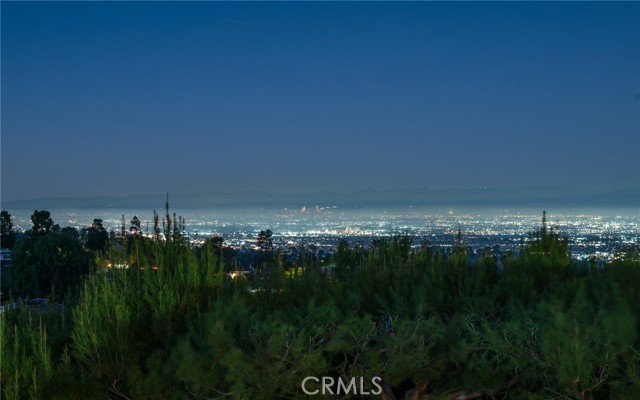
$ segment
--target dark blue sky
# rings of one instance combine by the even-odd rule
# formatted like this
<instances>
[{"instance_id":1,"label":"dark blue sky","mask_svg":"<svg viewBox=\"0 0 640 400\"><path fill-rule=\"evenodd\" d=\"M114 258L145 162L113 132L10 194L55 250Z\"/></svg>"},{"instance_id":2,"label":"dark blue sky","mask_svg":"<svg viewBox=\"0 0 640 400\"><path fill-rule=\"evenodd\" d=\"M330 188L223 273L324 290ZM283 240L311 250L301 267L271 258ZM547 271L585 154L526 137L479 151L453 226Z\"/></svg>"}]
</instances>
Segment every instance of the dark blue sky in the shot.
<instances>
[{"instance_id":1,"label":"dark blue sky","mask_svg":"<svg viewBox=\"0 0 640 400\"><path fill-rule=\"evenodd\" d=\"M154 3L90 2L14 3L2 1L2 199L9 200L46 196L256 190L288 192L372 188L568 185L613 188L637 186L640 180L640 3L357 3Z\"/></svg>"}]
</instances>

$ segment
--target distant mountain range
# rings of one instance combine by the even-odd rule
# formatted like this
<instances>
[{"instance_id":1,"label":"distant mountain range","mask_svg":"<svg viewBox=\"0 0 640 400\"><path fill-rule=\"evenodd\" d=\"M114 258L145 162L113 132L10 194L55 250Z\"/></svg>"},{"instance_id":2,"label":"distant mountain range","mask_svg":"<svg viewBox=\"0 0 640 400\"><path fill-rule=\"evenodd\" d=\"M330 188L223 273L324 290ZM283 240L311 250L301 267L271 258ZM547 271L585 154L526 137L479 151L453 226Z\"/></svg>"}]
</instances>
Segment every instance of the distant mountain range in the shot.
<instances>
[{"instance_id":1,"label":"distant mountain range","mask_svg":"<svg viewBox=\"0 0 640 400\"><path fill-rule=\"evenodd\" d=\"M170 193L170 204L173 209L212 208L221 207L253 207L280 206L284 207L323 206L357 207L424 206L531 207L543 208L548 207L640 208L640 187L634 187L612 191L587 188L533 186L507 189L494 188L450 189L436 190L425 188L382 190L371 189L348 192L321 191L314 193L278 194L255 191L194 193L188 194ZM160 209L164 207L165 194L145 195L87 197L56 197L2 202L2 208L17 209L92 208L112 207L117 208L139 208Z\"/></svg>"}]
</instances>

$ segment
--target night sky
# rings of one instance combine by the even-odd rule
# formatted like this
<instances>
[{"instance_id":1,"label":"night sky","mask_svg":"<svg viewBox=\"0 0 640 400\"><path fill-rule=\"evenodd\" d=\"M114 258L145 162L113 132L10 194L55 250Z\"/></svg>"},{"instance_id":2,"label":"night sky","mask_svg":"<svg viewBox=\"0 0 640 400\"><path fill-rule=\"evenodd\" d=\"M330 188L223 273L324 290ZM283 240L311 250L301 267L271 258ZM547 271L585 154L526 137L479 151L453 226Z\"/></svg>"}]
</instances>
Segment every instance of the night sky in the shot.
<instances>
[{"instance_id":1,"label":"night sky","mask_svg":"<svg viewBox=\"0 0 640 400\"><path fill-rule=\"evenodd\" d=\"M277 193L425 187L442 188L549 186L580 186L613 189L640 185L640 3L520 3L359 3L155 3L89 2L15 3L1 2L2 197L4 201L47 196L125 195L146 193L262 190Z\"/></svg>"}]
</instances>

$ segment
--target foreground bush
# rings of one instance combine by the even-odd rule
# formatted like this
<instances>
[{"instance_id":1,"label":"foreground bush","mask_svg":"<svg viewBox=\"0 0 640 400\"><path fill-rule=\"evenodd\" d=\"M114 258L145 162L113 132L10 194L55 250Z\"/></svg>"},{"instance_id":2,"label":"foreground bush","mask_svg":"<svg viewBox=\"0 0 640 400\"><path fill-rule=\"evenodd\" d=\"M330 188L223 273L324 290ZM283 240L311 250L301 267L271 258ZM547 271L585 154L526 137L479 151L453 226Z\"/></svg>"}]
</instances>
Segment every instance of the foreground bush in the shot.
<instances>
[{"instance_id":1,"label":"foreground bush","mask_svg":"<svg viewBox=\"0 0 640 400\"><path fill-rule=\"evenodd\" d=\"M503 398L632 399L640 395L640 311L637 287L640 282L640 266L637 261L626 261L599 269L575 263L562 254L550 256L533 251L506 261L503 272L489 258L470 266L462 249L446 256L435 251L412 252L398 241L380 244L372 250L342 248L336 272L326 275L312 264L293 274L277 261L265 272L244 280L229 280L211 248L196 254L182 245L171 243L155 248L157 270L140 268L95 274L86 281L78 305L65 312L38 314L22 309L2 315L2 383L3 399L83 399L90 398L173 399L227 398L240 399L308 398L300 386L304 377L363 378L381 377L382 398L442 399Z\"/></svg>"}]
</instances>

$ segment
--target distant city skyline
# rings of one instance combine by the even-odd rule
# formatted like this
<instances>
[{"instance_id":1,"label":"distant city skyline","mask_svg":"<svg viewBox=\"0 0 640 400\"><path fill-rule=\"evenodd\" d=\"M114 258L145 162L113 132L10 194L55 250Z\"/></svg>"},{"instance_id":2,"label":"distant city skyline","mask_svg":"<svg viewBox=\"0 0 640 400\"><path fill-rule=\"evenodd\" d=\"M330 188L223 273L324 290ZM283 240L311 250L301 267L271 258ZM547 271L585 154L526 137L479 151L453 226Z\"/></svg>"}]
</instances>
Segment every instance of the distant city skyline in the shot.
<instances>
[{"instance_id":1,"label":"distant city skyline","mask_svg":"<svg viewBox=\"0 0 640 400\"><path fill-rule=\"evenodd\" d=\"M640 186L640 3L506 2L496 3L421 2L395 3L57 2L1 2L2 87L1 200L6 201L55 196L118 196L151 193L235 192L246 190L289 193L367 189L571 186L613 190Z\"/></svg>"}]
</instances>

